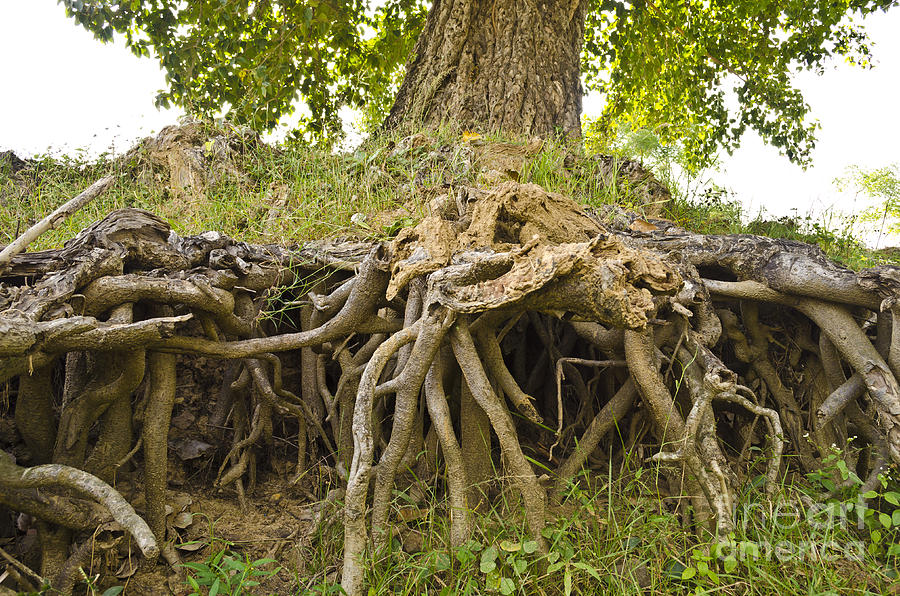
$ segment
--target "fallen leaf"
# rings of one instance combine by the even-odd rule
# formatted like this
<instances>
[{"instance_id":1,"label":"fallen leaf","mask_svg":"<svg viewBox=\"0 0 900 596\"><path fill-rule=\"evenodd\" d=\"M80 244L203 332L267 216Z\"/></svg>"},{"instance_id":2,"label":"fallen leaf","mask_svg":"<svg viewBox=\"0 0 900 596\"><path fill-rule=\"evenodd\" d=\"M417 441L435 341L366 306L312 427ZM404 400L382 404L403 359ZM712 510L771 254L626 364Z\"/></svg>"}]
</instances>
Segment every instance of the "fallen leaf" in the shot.
<instances>
[{"instance_id":1,"label":"fallen leaf","mask_svg":"<svg viewBox=\"0 0 900 596\"><path fill-rule=\"evenodd\" d=\"M130 559L124 559L115 573L116 577L120 579L124 579L132 576L137 571L138 567L137 557Z\"/></svg>"},{"instance_id":2,"label":"fallen leaf","mask_svg":"<svg viewBox=\"0 0 900 596\"><path fill-rule=\"evenodd\" d=\"M188 552L193 552L201 549L206 546L206 543L199 541L190 541L190 542L179 544L176 547L177 549Z\"/></svg>"},{"instance_id":3,"label":"fallen leaf","mask_svg":"<svg viewBox=\"0 0 900 596\"><path fill-rule=\"evenodd\" d=\"M637 218L630 224L629 229L639 232L646 233L652 232L660 229L655 225L641 218Z\"/></svg>"},{"instance_id":4,"label":"fallen leaf","mask_svg":"<svg viewBox=\"0 0 900 596\"><path fill-rule=\"evenodd\" d=\"M193 522L193 514L187 511L183 511L175 516L172 522L172 525L177 528L182 529L189 527Z\"/></svg>"},{"instance_id":5,"label":"fallen leaf","mask_svg":"<svg viewBox=\"0 0 900 596\"><path fill-rule=\"evenodd\" d=\"M214 446L205 442L194 439L189 439L183 438L173 441L173 447L176 454L182 461L186 461L202 457L214 449Z\"/></svg>"}]
</instances>

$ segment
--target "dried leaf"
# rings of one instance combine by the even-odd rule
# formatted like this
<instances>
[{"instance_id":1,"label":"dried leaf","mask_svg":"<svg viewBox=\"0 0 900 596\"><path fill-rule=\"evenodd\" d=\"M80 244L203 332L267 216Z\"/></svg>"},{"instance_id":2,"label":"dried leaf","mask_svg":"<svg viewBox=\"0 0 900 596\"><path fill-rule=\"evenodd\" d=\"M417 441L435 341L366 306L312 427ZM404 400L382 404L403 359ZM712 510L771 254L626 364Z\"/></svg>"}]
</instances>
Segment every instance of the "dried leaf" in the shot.
<instances>
[{"instance_id":1,"label":"dried leaf","mask_svg":"<svg viewBox=\"0 0 900 596\"><path fill-rule=\"evenodd\" d=\"M173 442L173 448L176 454L182 461L186 461L202 457L214 449L214 446L205 442L194 439L181 438Z\"/></svg>"},{"instance_id":2,"label":"dried leaf","mask_svg":"<svg viewBox=\"0 0 900 596\"><path fill-rule=\"evenodd\" d=\"M138 568L138 563L139 559L136 557L122 559L122 562L116 571L115 576L120 579L124 579L133 576Z\"/></svg>"},{"instance_id":3,"label":"dried leaf","mask_svg":"<svg viewBox=\"0 0 900 596\"><path fill-rule=\"evenodd\" d=\"M172 524L175 528L184 529L190 526L193 522L193 515L191 512L183 511L176 515L172 522Z\"/></svg>"},{"instance_id":4,"label":"dried leaf","mask_svg":"<svg viewBox=\"0 0 900 596\"><path fill-rule=\"evenodd\" d=\"M630 230L645 233L649 233L660 229L655 225L641 218L636 218L629 226Z\"/></svg>"}]
</instances>

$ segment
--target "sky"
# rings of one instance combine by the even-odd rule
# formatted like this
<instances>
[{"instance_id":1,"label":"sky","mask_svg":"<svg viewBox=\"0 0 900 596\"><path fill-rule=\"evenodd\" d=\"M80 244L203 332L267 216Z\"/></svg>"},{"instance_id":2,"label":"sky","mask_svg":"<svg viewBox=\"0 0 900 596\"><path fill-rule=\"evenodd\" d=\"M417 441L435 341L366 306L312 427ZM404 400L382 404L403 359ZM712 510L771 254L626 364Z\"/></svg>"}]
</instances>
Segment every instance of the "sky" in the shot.
<instances>
[{"instance_id":1,"label":"sky","mask_svg":"<svg viewBox=\"0 0 900 596\"><path fill-rule=\"evenodd\" d=\"M177 121L179 110L157 110L153 104L154 94L165 86L164 76L153 59L135 57L120 43L102 44L64 15L64 9L53 0L0 0L0 56L4 56L0 92L0 150L11 149L24 156L45 152L94 155L106 150L124 152L137 140ZM815 219L832 209L847 211L863 202L851 192L837 193L832 180L849 166L878 167L900 162L900 117L897 109L900 85L900 8L891 13L875 15L864 21L873 43L876 67L868 71L835 62L822 76L801 72L796 79L821 126L813 167L803 171L750 133L734 156L724 156L720 170L711 176L716 183L730 189L752 215L762 209L774 216L811 214ZM597 116L602 108L600 98L587 96L584 103L586 116Z\"/></svg>"}]
</instances>

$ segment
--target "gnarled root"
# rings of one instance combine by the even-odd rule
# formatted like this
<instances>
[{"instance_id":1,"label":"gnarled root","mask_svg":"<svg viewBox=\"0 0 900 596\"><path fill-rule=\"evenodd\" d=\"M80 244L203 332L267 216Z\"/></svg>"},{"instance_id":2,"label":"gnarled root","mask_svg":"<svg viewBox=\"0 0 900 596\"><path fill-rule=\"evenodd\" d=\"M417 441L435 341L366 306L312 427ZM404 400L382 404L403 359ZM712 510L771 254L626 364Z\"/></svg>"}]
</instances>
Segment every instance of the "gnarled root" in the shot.
<instances>
[{"instance_id":1,"label":"gnarled root","mask_svg":"<svg viewBox=\"0 0 900 596\"><path fill-rule=\"evenodd\" d=\"M544 552L548 497L535 469L555 470L553 499L562 499L580 471L626 461L629 450L653 448L673 496L690 496L698 526L730 532L737 485L763 471L770 491L788 468L805 473L821 467L832 446L859 437L843 455L869 489L900 456L900 328L896 271L841 269L807 246L756 238L695 236L658 221L666 233L634 233L626 226L610 230L558 196L511 182L491 193L475 193L460 219L431 215L390 243L309 244L296 250L246 245L215 234L178 239L158 217L128 209L95 224L55 255L15 255L0 286L0 378L15 394L15 419L31 464L56 465L0 474L0 503L39 519L48 577L67 577L66 554L79 535L116 516L153 557L166 538L167 443L178 363L199 356L233 361L210 415L208 440L224 443L211 462L218 486L233 488L243 508L250 506L257 473L263 473L274 433L297 434L296 482L321 463L346 480L343 588L352 596L363 593L370 552L389 543L393 490L422 448L427 451L418 468L439 479L435 495L448 501L451 546L464 545L484 495L506 477L521 495L528 532ZM147 524L123 508L124 499L93 475L111 481L119 464L137 454L129 430L139 425ZM285 306L276 319L257 316L268 298ZM145 395L144 408L132 407L134 393ZM766 455L760 462L748 457L756 449ZM656 440L644 439L647 421ZM53 408L63 402L58 423Z\"/></svg>"}]
</instances>

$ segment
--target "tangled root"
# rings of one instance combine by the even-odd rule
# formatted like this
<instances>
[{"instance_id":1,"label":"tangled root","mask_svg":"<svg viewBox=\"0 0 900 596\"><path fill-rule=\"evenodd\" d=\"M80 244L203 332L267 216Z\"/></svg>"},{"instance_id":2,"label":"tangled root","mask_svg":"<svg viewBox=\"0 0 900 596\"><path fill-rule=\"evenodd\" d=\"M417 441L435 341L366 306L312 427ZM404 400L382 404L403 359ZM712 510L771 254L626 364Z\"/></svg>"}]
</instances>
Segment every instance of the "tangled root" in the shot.
<instances>
[{"instance_id":1,"label":"tangled root","mask_svg":"<svg viewBox=\"0 0 900 596\"><path fill-rule=\"evenodd\" d=\"M202 356L233 361L210 420L232 422L213 484L245 501L276 423L290 420L298 431L297 482L319 454L345 475L343 588L352 596L363 592L367 556L389 544L393 487L425 448L423 469L444 477L451 545L462 545L471 534L475 491L493 468L521 494L528 529L541 550L550 509L601 444L608 458L622 458L641 441L665 469L669 493L687 496L689 518L720 536L730 531L737 486L749 476L763 476L771 489L791 465L805 473L820 468L832 445L859 437L842 455L869 484L900 459L900 338L895 270L877 267L857 274L834 264L809 245L749 236L699 236L660 222L652 234L603 224L567 199L530 185L507 183L490 192L469 190L455 199L463 214L430 216L389 243L311 243L299 248L243 245L217 233L178 239L163 221L141 210L124 209L91 226L61 250L12 257L0 287L0 380L15 388L15 421L34 467L25 470L8 461L0 469L0 504L42 519L48 577L66 574L51 546L114 519L134 537L147 558L165 551L166 439L177 391L175 377L179 360ZM106 483L125 460L134 458L142 467L146 506L143 519ZM622 435L639 416L650 424L650 436ZM259 316L275 304L285 309L277 323ZM800 368L822 372L815 382L797 382ZM531 460L555 472L549 483L537 475ZM499 447L499 461L491 467L491 436ZM58 421L53 408L55 392L64 400ZM756 446L767 454L762 462L747 456ZM48 381L54 373L66 379L62 388ZM290 383L284 372L299 363ZM465 440L477 431L485 441Z\"/></svg>"}]
</instances>

